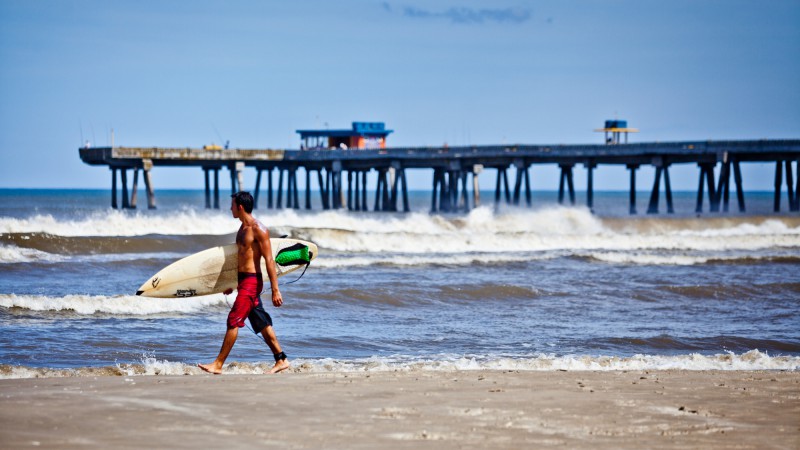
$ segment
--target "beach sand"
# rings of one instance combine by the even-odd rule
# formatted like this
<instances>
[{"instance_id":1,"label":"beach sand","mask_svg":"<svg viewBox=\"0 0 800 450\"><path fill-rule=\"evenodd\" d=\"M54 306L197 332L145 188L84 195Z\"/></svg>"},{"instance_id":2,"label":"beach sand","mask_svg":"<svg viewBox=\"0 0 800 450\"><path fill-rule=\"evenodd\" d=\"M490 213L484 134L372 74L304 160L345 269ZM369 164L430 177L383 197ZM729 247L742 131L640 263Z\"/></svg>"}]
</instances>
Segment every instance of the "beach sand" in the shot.
<instances>
[{"instance_id":1,"label":"beach sand","mask_svg":"<svg viewBox=\"0 0 800 450\"><path fill-rule=\"evenodd\" d=\"M114 376L0 380L0 448L55 447L185 448L206 447L310 449L452 449L593 448L800 449L800 373L748 371L675 371L579 372L506 372L500 371L333 373L288 373L273 375Z\"/></svg>"}]
</instances>

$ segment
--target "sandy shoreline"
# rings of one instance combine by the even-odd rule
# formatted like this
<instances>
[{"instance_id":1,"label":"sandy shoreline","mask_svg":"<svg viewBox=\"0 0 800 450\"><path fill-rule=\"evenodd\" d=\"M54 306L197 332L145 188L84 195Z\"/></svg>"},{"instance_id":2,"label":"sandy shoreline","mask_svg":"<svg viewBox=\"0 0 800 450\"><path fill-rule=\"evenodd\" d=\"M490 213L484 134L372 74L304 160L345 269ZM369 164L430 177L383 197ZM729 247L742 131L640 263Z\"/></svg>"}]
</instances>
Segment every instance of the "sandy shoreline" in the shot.
<instances>
[{"instance_id":1,"label":"sandy shoreline","mask_svg":"<svg viewBox=\"0 0 800 450\"><path fill-rule=\"evenodd\" d=\"M0 448L57 447L183 448L200 446L204 447L328 449L417 448L685 448L800 449L800 373L763 371L705 371L539 372L464 371L450 372L407 372L197 376L88 377L0 380Z\"/></svg>"}]
</instances>

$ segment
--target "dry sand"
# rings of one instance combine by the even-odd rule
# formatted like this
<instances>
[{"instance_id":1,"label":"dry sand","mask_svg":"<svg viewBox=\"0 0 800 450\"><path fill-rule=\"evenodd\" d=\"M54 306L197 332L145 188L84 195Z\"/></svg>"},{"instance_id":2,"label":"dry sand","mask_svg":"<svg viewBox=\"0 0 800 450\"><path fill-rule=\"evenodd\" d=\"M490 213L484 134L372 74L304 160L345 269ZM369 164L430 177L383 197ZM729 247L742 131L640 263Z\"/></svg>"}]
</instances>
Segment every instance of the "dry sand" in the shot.
<instances>
[{"instance_id":1,"label":"dry sand","mask_svg":"<svg viewBox=\"0 0 800 450\"><path fill-rule=\"evenodd\" d=\"M192 376L90 377L0 380L0 448L52 447L137 448L173 448L206 447L309 449L451 449L591 448L800 449L800 372L715 371L577 372L424 371L416 372Z\"/></svg>"}]
</instances>

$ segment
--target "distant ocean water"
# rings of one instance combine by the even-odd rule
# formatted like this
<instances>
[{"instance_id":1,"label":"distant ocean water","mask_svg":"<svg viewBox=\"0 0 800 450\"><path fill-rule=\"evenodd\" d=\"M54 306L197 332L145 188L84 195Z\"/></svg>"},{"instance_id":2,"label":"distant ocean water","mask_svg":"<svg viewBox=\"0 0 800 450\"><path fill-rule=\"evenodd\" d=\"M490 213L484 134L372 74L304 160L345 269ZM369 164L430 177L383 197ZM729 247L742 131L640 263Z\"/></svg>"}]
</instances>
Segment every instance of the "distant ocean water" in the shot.
<instances>
[{"instance_id":1,"label":"distant ocean water","mask_svg":"<svg viewBox=\"0 0 800 450\"><path fill-rule=\"evenodd\" d=\"M278 336L298 371L488 369L530 370L691 369L763 369L798 370L800 364L800 215L771 215L771 193L747 193L748 213L694 215L695 193L675 193L676 215L657 215L645 215L647 195L640 193L639 216L628 216L627 192L596 192L594 208L557 206L553 192L535 192L534 207L493 207L493 192L483 192L484 206L466 213L431 216L428 193L413 192L411 214L335 211L277 210L257 209L254 214L268 225L274 237L284 234L317 242L321 254L301 280L291 285L293 274L281 279L285 306L270 309ZM232 295L182 299L151 299L134 296L137 287L166 264L207 247L231 243L239 223L229 215L226 196L221 210L205 210L202 191L157 191L158 210L135 210L112 210L107 190L0 190L0 378L100 374L196 374L195 363L212 361L219 348ZM267 346L244 328L228 361L231 373L261 373L272 364Z\"/></svg>"}]
</instances>

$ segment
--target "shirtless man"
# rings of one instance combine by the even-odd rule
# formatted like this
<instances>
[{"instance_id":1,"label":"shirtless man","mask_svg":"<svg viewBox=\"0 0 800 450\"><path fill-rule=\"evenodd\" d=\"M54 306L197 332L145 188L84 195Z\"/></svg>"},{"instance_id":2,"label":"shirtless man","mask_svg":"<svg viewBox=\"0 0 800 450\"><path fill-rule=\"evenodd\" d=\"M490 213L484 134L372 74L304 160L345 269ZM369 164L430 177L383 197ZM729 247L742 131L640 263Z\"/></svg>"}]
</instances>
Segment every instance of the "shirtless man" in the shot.
<instances>
[{"instance_id":1,"label":"shirtless man","mask_svg":"<svg viewBox=\"0 0 800 450\"><path fill-rule=\"evenodd\" d=\"M222 373L222 367L238 336L238 331L244 324L245 317L249 319L255 333L261 333L265 341L273 352L275 364L269 373L277 373L290 367L273 330L271 317L263 308L259 296L263 287L263 278L260 261L263 256L266 260L266 265L272 293L272 302L275 307L281 307L283 300L279 290L276 271L268 232L265 226L251 215L253 207L253 198L249 192L239 192L231 196L231 211L234 218L238 218L242 223L236 238L238 249L238 276L237 297L227 319L227 330L218 356L215 361L209 364L197 364L200 368L209 373L218 374ZM227 289L225 295L230 294L233 290Z\"/></svg>"}]
</instances>

